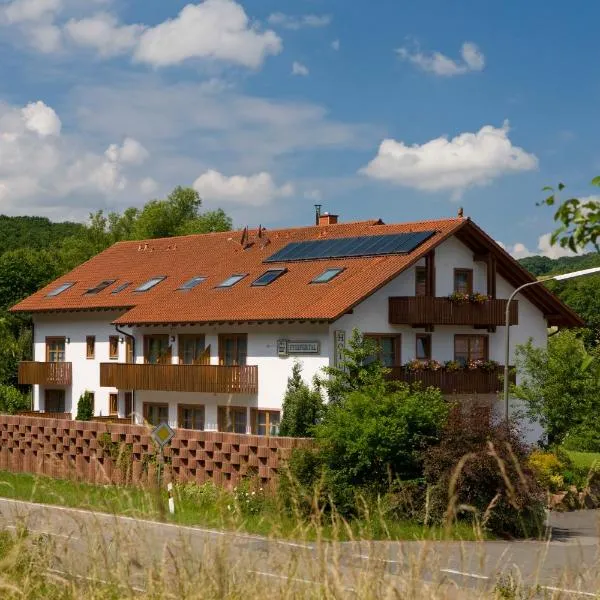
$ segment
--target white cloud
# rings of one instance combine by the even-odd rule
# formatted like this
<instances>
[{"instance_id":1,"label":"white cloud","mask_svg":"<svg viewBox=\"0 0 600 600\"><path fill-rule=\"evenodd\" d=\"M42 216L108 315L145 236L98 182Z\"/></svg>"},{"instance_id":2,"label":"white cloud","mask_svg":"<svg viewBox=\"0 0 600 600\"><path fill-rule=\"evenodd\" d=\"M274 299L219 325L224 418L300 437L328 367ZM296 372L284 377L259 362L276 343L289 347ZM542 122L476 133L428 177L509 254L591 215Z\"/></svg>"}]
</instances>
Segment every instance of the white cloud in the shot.
<instances>
[{"instance_id":1,"label":"white cloud","mask_svg":"<svg viewBox=\"0 0 600 600\"><path fill-rule=\"evenodd\" d=\"M538 238L537 251L530 251L525 244L518 242L513 245L506 245L500 242L496 242L516 259L524 258L535 255L544 256L553 259L578 255L569 249L562 247L558 244L551 245L551 233L545 233Z\"/></svg>"},{"instance_id":2,"label":"white cloud","mask_svg":"<svg viewBox=\"0 0 600 600\"><path fill-rule=\"evenodd\" d=\"M313 201L318 202L322 200L323 196L322 192L318 189L309 189L304 192L304 196L305 198Z\"/></svg>"},{"instance_id":3,"label":"white cloud","mask_svg":"<svg viewBox=\"0 0 600 600\"><path fill-rule=\"evenodd\" d=\"M287 15L281 12L271 13L268 19L269 24L292 30L298 30L302 28L315 28L328 26L332 22L332 17L329 15L320 15L310 14L297 16Z\"/></svg>"},{"instance_id":4,"label":"white cloud","mask_svg":"<svg viewBox=\"0 0 600 600\"><path fill-rule=\"evenodd\" d=\"M97 50L100 56L107 57L117 55L131 50L135 47L144 28L142 25L120 25L116 17L107 13L99 13L94 16L78 20L72 19L67 22L64 27L66 33L74 43Z\"/></svg>"},{"instance_id":5,"label":"white cloud","mask_svg":"<svg viewBox=\"0 0 600 600\"><path fill-rule=\"evenodd\" d=\"M53 14L62 8L63 0L14 0L6 5L2 12L9 23L19 23L37 21L45 17Z\"/></svg>"},{"instance_id":6,"label":"white cloud","mask_svg":"<svg viewBox=\"0 0 600 600\"><path fill-rule=\"evenodd\" d=\"M28 27L27 32L29 42L34 48L43 53L47 54L56 52L61 48L62 32L58 27L52 24L40 24Z\"/></svg>"},{"instance_id":7,"label":"white cloud","mask_svg":"<svg viewBox=\"0 0 600 600\"><path fill-rule=\"evenodd\" d=\"M271 30L262 32L251 24L242 6L231 0L206 0L198 5L189 4L182 9L178 16L146 30L141 36L134 55L137 60L155 66L164 66L178 64L190 58L203 58L227 61L251 68L258 68L269 54L278 54L282 48L281 39Z\"/></svg>"},{"instance_id":8,"label":"white cloud","mask_svg":"<svg viewBox=\"0 0 600 600\"><path fill-rule=\"evenodd\" d=\"M297 61L294 61L292 65L292 69L291 73L294 75L301 76L308 76L309 74L309 69L303 64Z\"/></svg>"},{"instance_id":9,"label":"white cloud","mask_svg":"<svg viewBox=\"0 0 600 600\"><path fill-rule=\"evenodd\" d=\"M258 207L266 205L276 198L289 197L293 192L293 187L289 182L278 188L271 175L265 171L249 176L241 176L237 175L228 177L215 170L208 170L195 180L193 186L203 199L210 201L228 202Z\"/></svg>"},{"instance_id":10,"label":"white cloud","mask_svg":"<svg viewBox=\"0 0 600 600\"><path fill-rule=\"evenodd\" d=\"M140 142L127 136L120 147L116 144L111 144L105 153L106 157L112 162L117 162L138 165L144 163L149 156L149 152Z\"/></svg>"},{"instance_id":11,"label":"white cloud","mask_svg":"<svg viewBox=\"0 0 600 600\"><path fill-rule=\"evenodd\" d=\"M28 104L28 105L21 109L21 114L27 130L37 133L40 137L52 136L56 136L60 135L62 124L56 112L50 107L40 101Z\"/></svg>"},{"instance_id":12,"label":"white cloud","mask_svg":"<svg viewBox=\"0 0 600 600\"><path fill-rule=\"evenodd\" d=\"M408 61L426 72L430 72L436 75L449 77L473 72L482 71L485 65L485 56L473 42L464 42L461 48L461 53L462 61L458 61L450 58L439 52L423 53L418 49L412 52L406 47L397 48L397 52L401 59Z\"/></svg>"},{"instance_id":13,"label":"white cloud","mask_svg":"<svg viewBox=\"0 0 600 600\"><path fill-rule=\"evenodd\" d=\"M380 146L376 157L366 166L360 172L372 178L388 181L392 183L425 191L452 191L455 199L469 187L485 185L502 175L535 169L538 165L538 160L535 155L528 153L522 148L513 145L508 136L509 130L507 121L500 129L487 124L475 133L463 133L450 140L446 137L437 138L423 144L407 145L403 142L392 139L384 139Z\"/></svg>"},{"instance_id":14,"label":"white cloud","mask_svg":"<svg viewBox=\"0 0 600 600\"><path fill-rule=\"evenodd\" d=\"M144 195L148 195L152 194L156 192L159 186L157 182L151 177L147 177L139 182L140 190Z\"/></svg>"},{"instance_id":15,"label":"white cloud","mask_svg":"<svg viewBox=\"0 0 600 600\"><path fill-rule=\"evenodd\" d=\"M340 49L340 40L338 39L331 41L331 48L335 51L339 51Z\"/></svg>"}]
</instances>

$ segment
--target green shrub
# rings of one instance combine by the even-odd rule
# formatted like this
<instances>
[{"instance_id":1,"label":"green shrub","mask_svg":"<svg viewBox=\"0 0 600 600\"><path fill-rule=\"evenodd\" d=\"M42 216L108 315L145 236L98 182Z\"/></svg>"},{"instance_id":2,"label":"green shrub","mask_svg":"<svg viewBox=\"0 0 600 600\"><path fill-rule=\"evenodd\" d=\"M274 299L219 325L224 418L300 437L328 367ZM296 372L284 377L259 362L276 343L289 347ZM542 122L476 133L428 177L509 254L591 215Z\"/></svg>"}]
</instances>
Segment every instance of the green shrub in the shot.
<instances>
[{"instance_id":1,"label":"green shrub","mask_svg":"<svg viewBox=\"0 0 600 600\"><path fill-rule=\"evenodd\" d=\"M488 414L470 413L466 415L454 410L446 426L440 444L427 450L424 457L425 477L431 488L431 516L449 523L457 519L475 520L484 528L497 534L521 537L538 535L543 531L544 517L544 493L527 463L528 449L517 430L502 423L491 423Z\"/></svg>"},{"instance_id":2,"label":"green shrub","mask_svg":"<svg viewBox=\"0 0 600 600\"><path fill-rule=\"evenodd\" d=\"M311 513L316 503L320 505L326 505L327 499L322 485L324 466L323 458L318 449L294 449L290 458L280 472L278 484L278 493L279 499L287 511L307 516Z\"/></svg>"},{"instance_id":3,"label":"green shrub","mask_svg":"<svg viewBox=\"0 0 600 600\"><path fill-rule=\"evenodd\" d=\"M30 410L31 406L31 401L30 397L11 385L0 385L0 412L6 414L15 414L20 411Z\"/></svg>"},{"instance_id":4,"label":"green shrub","mask_svg":"<svg viewBox=\"0 0 600 600\"><path fill-rule=\"evenodd\" d=\"M581 423L572 427L566 434L563 440L563 447L569 450L587 452L600 452L600 425L596 414Z\"/></svg>"},{"instance_id":5,"label":"green shrub","mask_svg":"<svg viewBox=\"0 0 600 600\"><path fill-rule=\"evenodd\" d=\"M78 401L77 407L77 411L76 420L81 421L89 421L94 417L93 397L92 393L86 390L80 397Z\"/></svg>"},{"instance_id":6,"label":"green shrub","mask_svg":"<svg viewBox=\"0 0 600 600\"><path fill-rule=\"evenodd\" d=\"M311 390L307 384L302 380L301 373L302 366L297 361L293 367L292 375L289 379L282 407L283 415L280 425L279 434L283 436L296 437L312 437L315 425L319 422L323 415L325 407L321 394L318 389Z\"/></svg>"},{"instance_id":7,"label":"green shrub","mask_svg":"<svg viewBox=\"0 0 600 600\"><path fill-rule=\"evenodd\" d=\"M339 402L329 407L324 419L316 428L316 436L324 466L325 485L337 508L343 514L351 512L354 505L356 492L376 494L385 494L396 479L406 480L420 477L422 473L423 451L437 443L448 412L448 407L439 390L432 388L425 390L400 384L396 389L381 394L374 388L350 393Z\"/></svg>"},{"instance_id":8,"label":"green shrub","mask_svg":"<svg viewBox=\"0 0 600 600\"><path fill-rule=\"evenodd\" d=\"M566 466L554 452L545 452L540 450L534 452L529 456L528 463L542 487L551 491L557 491L563 489L566 483L564 473L566 470ZM566 478L572 478L570 472Z\"/></svg>"}]
</instances>

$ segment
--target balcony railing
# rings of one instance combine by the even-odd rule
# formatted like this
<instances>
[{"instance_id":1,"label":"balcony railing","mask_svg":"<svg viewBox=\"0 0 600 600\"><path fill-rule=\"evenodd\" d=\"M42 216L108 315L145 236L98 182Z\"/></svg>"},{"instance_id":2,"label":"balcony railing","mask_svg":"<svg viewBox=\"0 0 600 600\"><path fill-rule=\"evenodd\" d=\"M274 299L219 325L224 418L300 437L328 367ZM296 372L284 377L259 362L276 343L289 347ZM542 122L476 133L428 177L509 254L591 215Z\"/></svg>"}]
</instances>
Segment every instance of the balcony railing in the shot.
<instances>
[{"instance_id":1,"label":"balcony railing","mask_svg":"<svg viewBox=\"0 0 600 600\"><path fill-rule=\"evenodd\" d=\"M158 364L103 363L100 366L100 385L104 387L114 387L124 390L143 390L218 393L257 394L258 390L258 366L182 365Z\"/></svg>"},{"instance_id":2,"label":"balcony railing","mask_svg":"<svg viewBox=\"0 0 600 600\"><path fill-rule=\"evenodd\" d=\"M506 299L491 299L482 303L476 303L472 302L460 303L455 302L446 297L413 296L411 297L389 297L389 323L397 325L405 324L414 325L459 325L482 326L501 326L505 324ZM518 325L518 301L512 301L510 308L510 325Z\"/></svg>"},{"instance_id":3,"label":"balcony railing","mask_svg":"<svg viewBox=\"0 0 600 600\"><path fill-rule=\"evenodd\" d=\"M467 369L453 372L449 372L443 369L436 371L420 371L410 372L402 367L393 368L390 374L390 379L412 383L420 382L423 387L437 387L445 394L488 394L501 392L503 384L504 367L500 366L490 371L485 371L480 369L472 370ZM514 381L514 373L510 372L511 381Z\"/></svg>"},{"instance_id":4,"label":"balcony railing","mask_svg":"<svg viewBox=\"0 0 600 600\"><path fill-rule=\"evenodd\" d=\"M40 362L29 361L19 363L18 374L18 380L19 384L58 385L71 385L72 381L72 364L69 362Z\"/></svg>"}]
</instances>

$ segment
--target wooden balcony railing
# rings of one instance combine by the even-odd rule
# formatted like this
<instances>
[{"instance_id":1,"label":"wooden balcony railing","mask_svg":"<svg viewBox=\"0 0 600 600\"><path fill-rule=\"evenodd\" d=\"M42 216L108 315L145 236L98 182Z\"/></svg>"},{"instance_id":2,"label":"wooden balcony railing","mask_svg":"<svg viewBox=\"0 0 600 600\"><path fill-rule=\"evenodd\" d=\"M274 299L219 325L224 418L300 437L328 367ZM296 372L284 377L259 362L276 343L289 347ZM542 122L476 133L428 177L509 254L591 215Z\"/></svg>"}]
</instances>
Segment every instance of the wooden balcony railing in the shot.
<instances>
[{"instance_id":1,"label":"wooden balcony railing","mask_svg":"<svg viewBox=\"0 0 600 600\"><path fill-rule=\"evenodd\" d=\"M256 394L258 390L258 366L250 366L185 365L113 363L101 363L100 368L100 385L104 387L114 387L124 390L144 390L167 391L246 394Z\"/></svg>"},{"instance_id":2,"label":"wooden balcony railing","mask_svg":"<svg viewBox=\"0 0 600 600\"><path fill-rule=\"evenodd\" d=\"M60 385L71 385L72 381L72 364L69 362L40 362L29 361L19 363L18 374L18 384Z\"/></svg>"},{"instance_id":3,"label":"wooden balcony railing","mask_svg":"<svg viewBox=\"0 0 600 600\"><path fill-rule=\"evenodd\" d=\"M413 296L411 297L389 297L389 323L397 325L405 324L412 325L459 325L482 326L501 326L505 324L506 299L491 299L482 303L456 303L445 297ZM512 300L510 308L510 325L518 325L518 301Z\"/></svg>"},{"instance_id":4,"label":"wooden balcony railing","mask_svg":"<svg viewBox=\"0 0 600 600\"><path fill-rule=\"evenodd\" d=\"M395 367L390 374L390 379L412 383L420 382L423 387L438 387L443 394L488 394L500 392L503 386L504 367L498 367L492 371L476 370L462 370L454 372L449 372L442 369L435 371L424 371L408 372L402 367ZM514 383L514 372L511 373L510 378Z\"/></svg>"}]
</instances>

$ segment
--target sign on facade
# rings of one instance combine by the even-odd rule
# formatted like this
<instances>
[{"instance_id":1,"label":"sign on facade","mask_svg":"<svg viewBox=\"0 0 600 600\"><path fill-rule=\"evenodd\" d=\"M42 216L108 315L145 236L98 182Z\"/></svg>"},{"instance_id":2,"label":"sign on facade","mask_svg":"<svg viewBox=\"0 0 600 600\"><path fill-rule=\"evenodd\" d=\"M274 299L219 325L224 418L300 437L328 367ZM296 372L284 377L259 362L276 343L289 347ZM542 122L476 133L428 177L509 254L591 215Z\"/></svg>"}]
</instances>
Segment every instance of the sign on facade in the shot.
<instances>
[{"instance_id":1,"label":"sign on facade","mask_svg":"<svg viewBox=\"0 0 600 600\"><path fill-rule=\"evenodd\" d=\"M334 366L339 367L343 361L344 356L343 352L345 348L345 331L341 330L336 330L334 333L334 345L335 349L334 358Z\"/></svg>"},{"instance_id":2,"label":"sign on facade","mask_svg":"<svg viewBox=\"0 0 600 600\"><path fill-rule=\"evenodd\" d=\"M298 355L320 354L320 342L316 341L295 341L280 339L277 345L279 356Z\"/></svg>"}]
</instances>

